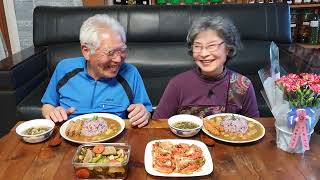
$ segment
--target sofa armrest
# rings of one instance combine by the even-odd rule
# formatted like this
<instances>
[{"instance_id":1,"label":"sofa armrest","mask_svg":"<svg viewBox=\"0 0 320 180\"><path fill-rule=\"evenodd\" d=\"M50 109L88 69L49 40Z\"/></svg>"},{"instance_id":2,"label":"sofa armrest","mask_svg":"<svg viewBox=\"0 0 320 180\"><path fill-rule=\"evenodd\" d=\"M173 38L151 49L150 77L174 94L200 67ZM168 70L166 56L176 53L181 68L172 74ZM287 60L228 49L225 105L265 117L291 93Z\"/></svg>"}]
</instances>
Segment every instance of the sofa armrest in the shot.
<instances>
[{"instance_id":1,"label":"sofa armrest","mask_svg":"<svg viewBox=\"0 0 320 180\"><path fill-rule=\"evenodd\" d=\"M29 58L46 50L46 47L36 47L30 46L32 47L29 47L6 58L0 61L0 71L10 70L14 67L21 63L22 63L28 59Z\"/></svg>"},{"instance_id":2,"label":"sofa armrest","mask_svg":"<svg viewBox=\"0 0 320 180\"><path fill-rule=\"evenodd\" d=\"M7 58L0 61L0 102L3 102L4 104L0 110L1 117L0 124L0 137L8 132L15 124L18 120L16 114L17 108L17 104L29 94L36 87L47 77L47 60L46 55L47 51L45 47L37 48L30 47Z\"/></svg>"},{"instance_id":3,"label":"sofa armrest","mask_svg":"<svg viewBox=\"0 0 320 180\"><path fill-rule=\"evenodd\" d=\"M47 60L46 55L47 51L45 47L36 48L30 47L19 52L0 61L0 92L15 92L16 96L16 103L20 102L26 95L30 93L30 91L40 84L47 76Z\"/></svg>"}]
</instances>

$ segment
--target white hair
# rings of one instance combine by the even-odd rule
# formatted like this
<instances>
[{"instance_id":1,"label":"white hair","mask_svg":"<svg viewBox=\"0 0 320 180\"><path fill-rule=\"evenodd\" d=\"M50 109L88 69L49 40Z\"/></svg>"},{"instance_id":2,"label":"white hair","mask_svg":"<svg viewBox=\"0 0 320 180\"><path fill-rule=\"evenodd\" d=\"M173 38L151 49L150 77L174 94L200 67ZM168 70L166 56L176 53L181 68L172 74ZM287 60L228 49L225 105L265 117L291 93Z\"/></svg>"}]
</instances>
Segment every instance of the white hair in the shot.
<instances>
[{"instance_id":1,"label":"white hair","mask_svg":"<svg viewBox=\"0 0 320 180\"><path fill-rule=\"evenodd\" d=\"M92 53L96 52L95 51L100 45L99 33L102 28L110 28L115 31L119 33L124 43L125 41L126 43L126 35L123 26L115 19L105 14L97 14L93 16L84 21L80 29L80 41L81 45L85 45L89 47Z\"/></svg>"}]
</instances>

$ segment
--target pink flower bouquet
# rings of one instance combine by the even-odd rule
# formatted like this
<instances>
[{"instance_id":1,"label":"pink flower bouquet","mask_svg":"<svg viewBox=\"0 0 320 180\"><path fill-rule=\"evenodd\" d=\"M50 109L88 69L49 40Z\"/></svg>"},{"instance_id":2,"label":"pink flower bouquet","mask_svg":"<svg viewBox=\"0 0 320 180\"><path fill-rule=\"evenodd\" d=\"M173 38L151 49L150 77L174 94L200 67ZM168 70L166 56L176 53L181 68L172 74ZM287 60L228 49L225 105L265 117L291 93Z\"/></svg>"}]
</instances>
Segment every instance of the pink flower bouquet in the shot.
<instances>
[{"instance_id":1,"label":"pink flower bouquet","mask_svg":"<svg viewBox=\"0 0 320 180\"><path fill-rule=\"evenodd\" d=\"M283 90L285 99L289 102L290 110L287 114L287 118L288 126L292 128L292 134L290 139L289 148L292 150L296 148L298 143L302 144L303 152L310 149L309 144L309 140L308 133L312 132L315 125L318 120L317 112L319 108L320 102L320 75L313 74L309 73L302 73L298 75L296 74L289 74L280 78L281 79L276 80L276 84Z\"/></svg>"},{"instance_id":2,"label":"pink flower bouquet","mask_svg":"<svg viewBox=\"0 0 320 180\"><path fill-rule=\"evenodd\" d=\"M289 74L285 76L282 76L280 79L276 80L276 84L284 91L285 97L288 101L291 108L299 108L318 107L320 104L320 75L313 74L309 73L302 73L298 75L296 74Z\"/></svg>"},{"instance_id":3,"label":"pink flower bouquet","mask_svg":"<svg viewBox=\"0 0 320 180\"><path fill-rule=\"evenodd\" d=\"M276 121L275 125L277 133L277 140L276 138L277 147L285 151L293 153L304 153L305 151L310 149L309 142L315 126L319 119L320 99L320 75L308 73L294 74L290 74L280 77L280 73L278 47L273 43L271 43L270 50L270 66L264 68L259 71L259 75L264 87L263 95Z\"/></svg>"}]
</instances>

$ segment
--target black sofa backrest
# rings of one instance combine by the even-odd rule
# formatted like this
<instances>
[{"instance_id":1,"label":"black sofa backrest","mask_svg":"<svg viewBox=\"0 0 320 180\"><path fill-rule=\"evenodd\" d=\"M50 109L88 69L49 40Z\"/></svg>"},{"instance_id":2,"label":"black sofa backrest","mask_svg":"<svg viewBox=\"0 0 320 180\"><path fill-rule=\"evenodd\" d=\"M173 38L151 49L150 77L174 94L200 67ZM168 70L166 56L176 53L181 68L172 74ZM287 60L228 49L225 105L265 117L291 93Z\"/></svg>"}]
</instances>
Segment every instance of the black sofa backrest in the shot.
<instances>
[{"instance_id":1,"label":"black sofa backrest","mask_svg":"<svg viewBox=\"0 0 320 180\"><path fill-rule=\"evenodd\" d=\"M112 6L88 8L84 7L36 7L34 11L34 29L33 38L35 46L40 46L58 43L75 42L79 42L79 33L80 27L83 21L92 15L105 13L119 20L126 30L128 42L185 42L187 31L193 20L203 16L211 16L215 14L226 16L233 20L241 34L242 40L255 40L274 41L288 44L291 40L290 33L287 28L290 24L289 12L289 7L284 4L271 5L257 4L250 5L246 4L224 4L226 5L212 6L135 6Z\"/></svg>"},{"instance_id":2,"label":"black sofa backrest","mask_svg":"<svg viewBox=\"0 0 320 180\"><path fill-rule=\"evenodd\" d=\"M255 88L260 111L263 116L271 115L259 91L263 88L262 87L257 71L266 65L269 60L269 47L271 41L287 44L291 42L290 25L290 10L288 5L284 4L220 4L222 5L188 6L117 6L95 7L52 7L40 6L35 8L34 13L33 39L35 47L47 47L48 71L50 75L59 61L65 58L81 56L79 40L79 32L82 22L92 15L104 13L108 14L117 19L124 27L127 33L127 42L129 49L129 54L127 62L134 64L138 68L143 79L150 98L154 106L157 105L166 86L169 80L177 74L190 69L195 65L192 59L187 53L186 38L188 29L194 19L204 16L211 16L216 14L229 17L237 26L241 35L243 47L235 58L228 62L227 67L244 75L251 79Z\"/></svg>"},{"instance_id":3,"label":"black sofa backrest","mask_svg":"<svg viewBox=\"0 0 320 180\"><path fill-rule=\"evenodd\" d=\"M156 107L169 80L177 74L190 69L195 65L192 59L187 53L186 40L187 31L193 20L202 16L210 16L216 14L227 16L234 21L241 34L243 45L243 49L239 51L238 55L227 64L228 68L238 72L250 78L255 88L259 108L261 116L270 116L271 114L259 91L262 87L257 71L269 62L269 47L271 41L287 44L291 43L290 34L290 10L287 4L238 4L230 5L218 4L220 5L168 6L118 6L96 7L36 7L34 11L33 28L34 47L28 48L10 57L0 61L0 101L5 102L5 106L0 109L1 121L0 136L14 125L16 120L28 120L41 117L41 100L52 72L59 61L65 58L81 56L79 37L80 26L84 20L93 15L101 13L105 13L117 18L124 27L127 33L129 55L126 61L137 67L143 79L150 98L154 106ZM280 48L280 60L285 59L290 60L290 56Z\"/></svg>"}]
</instances>

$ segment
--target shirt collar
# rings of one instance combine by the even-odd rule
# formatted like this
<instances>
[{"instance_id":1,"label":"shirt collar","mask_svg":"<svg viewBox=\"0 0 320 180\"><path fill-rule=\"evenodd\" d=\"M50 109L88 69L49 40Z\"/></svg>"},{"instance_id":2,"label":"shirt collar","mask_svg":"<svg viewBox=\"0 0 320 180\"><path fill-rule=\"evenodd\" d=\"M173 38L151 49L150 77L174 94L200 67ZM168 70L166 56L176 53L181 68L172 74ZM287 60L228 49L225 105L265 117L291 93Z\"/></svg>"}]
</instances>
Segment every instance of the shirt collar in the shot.
<instances>
[{"instance_id":1,"label":"shirt collar","mask_svg":"<svg viewBox=\"0 0 320 180\"><path fill-rule=\"evenodd\" d=\"M224 67L223 72L217 76L211 77L213 76L209 76L203 75L201 72L201 70L198 66L197 68L196 66L195 71L199 76L202 79L206 81L212 81L210 82L218 81L222 79L226 76L227 72L227 68Z\"/></svg>"},{"instance_id":2,"label":"shirt collar","mask_svg":"<svg viewBox=\"0 0 320 180\"><path fill-rule=\"evenodd\" d=\"M88 71L87 66L87 61L83 56L83 62L84 72L86 76L90 79L95 80L89 75Z\"/></svg>"}]
</instances>

